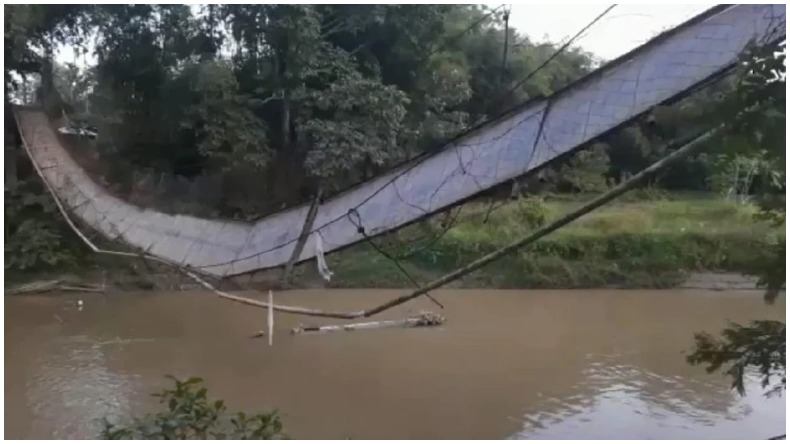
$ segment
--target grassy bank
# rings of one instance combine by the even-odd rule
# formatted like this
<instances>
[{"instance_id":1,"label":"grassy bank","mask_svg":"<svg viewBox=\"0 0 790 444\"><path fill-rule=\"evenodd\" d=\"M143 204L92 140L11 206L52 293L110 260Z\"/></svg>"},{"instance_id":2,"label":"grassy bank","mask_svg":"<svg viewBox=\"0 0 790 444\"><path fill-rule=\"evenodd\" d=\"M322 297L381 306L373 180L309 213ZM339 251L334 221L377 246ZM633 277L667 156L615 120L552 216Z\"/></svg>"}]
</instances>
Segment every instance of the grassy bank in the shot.
<instances>
[{"instance_id":1,"label":"grassy bank","mask_svg":"<svg viewBox=\"0 0 790 444\"><path fill-rule=\"evenodd\" d=\"M691 272L740 272L766 250L766 245L778 237L784 238L784 228L777 229L755 219L756 208L723 200L715 196L680 194L658 196L637 191L590 214L515 254L507 256L451 285L460 287L513 288L669 288L683 283ZM469 203L460 209L408 227L394 234L373 239L376 245L398 259L400 264L421 283L434 279L506 244L580 205L593 196L558 195L496 203L492 212L487 202ZM186 283L181 275L142 261L96 255L78 248L69 261L48 272L34 269L6 273L6 285L13 285L48 279L106 285L112 288L138 290L179 288ZM326 258L335 274L330 286L352 288L400 288L413 286L392 261L364 242ZM300 286L322 285L315 271L315 261L297 267L295 285ZM264 278L261 289L278 280L281 271L271 270L269 278ZM448 222L449 230L441 225Z\"/></svg>"},{"instance_id":2,"label":"grassy bank","mask_svg":"<svg viewBox=\"0 0 790 444\"><path fill-rule=\"evenodd\" d=\"M754 219L756 210L753 206L736 204L713 196L690 195L641 196L637 195L611 204L577 221L514 255L508 256L467 277L456 285L467 287L524 288L594 288L599 287L664 288L680 285L689 273L702 271L737 272L757 256L772 236L784 236L784 230L773 229ZM394 235L376 239L377 246L401 259L402 266L421 282L437 277L499 247L583 203L586 196L548 196L543 198L508 203L487 215L489 207L486 203L475 203L464 206L454 225L437 240L433 240L443 232L438 219L410 227ZM329 261L335 275L331 286L344 287L402 287L411 285L393 263L369 246L363 243L332 256Z\"/></svg>"}]
</instances>

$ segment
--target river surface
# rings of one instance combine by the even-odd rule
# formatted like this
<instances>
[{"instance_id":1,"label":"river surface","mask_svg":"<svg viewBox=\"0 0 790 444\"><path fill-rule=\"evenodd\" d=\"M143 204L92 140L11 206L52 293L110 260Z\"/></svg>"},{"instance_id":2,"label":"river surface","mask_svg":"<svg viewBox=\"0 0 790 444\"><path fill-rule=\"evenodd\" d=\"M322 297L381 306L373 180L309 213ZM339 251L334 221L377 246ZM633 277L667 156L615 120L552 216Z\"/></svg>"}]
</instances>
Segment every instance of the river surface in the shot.
<instances>
[{"instance_id":1,"label":"river surface","mask_svg":"<svg viewBox=\"0 0 790 444\"><path fill-rule=\"evenodd\" d=\"M785 432L785 401L781 398L764 398L758 383L751 384L745 399L730 391L728 378L686 365L683 355L690 350L694 331L718 331L728 320L785 319L785 297L768 307L757 292L575 290L555 291L450 290L433 293L445 306L446 325L438 328L394 329L291 336L290 329L301 322L330 324L334 321L276 314L273 347L264 338L252 339L254 333L265 328L265 311L217 299L209 293L31 296L5 297L5 438L93 438L99 431L101 418L126 418L158 407L150 394L170 385L163 375L204 377L211 396L224 399L231 409L258 412L275 407L282 412L287 434L294 438L495 438L763 439ZM401 293L387 290L318 290L277 293L275 302L334 309L362 309ZM424 310L440 311L429 300L422 299L382 314L378 319L395 319Z\"/></svg>"}]
</instances>

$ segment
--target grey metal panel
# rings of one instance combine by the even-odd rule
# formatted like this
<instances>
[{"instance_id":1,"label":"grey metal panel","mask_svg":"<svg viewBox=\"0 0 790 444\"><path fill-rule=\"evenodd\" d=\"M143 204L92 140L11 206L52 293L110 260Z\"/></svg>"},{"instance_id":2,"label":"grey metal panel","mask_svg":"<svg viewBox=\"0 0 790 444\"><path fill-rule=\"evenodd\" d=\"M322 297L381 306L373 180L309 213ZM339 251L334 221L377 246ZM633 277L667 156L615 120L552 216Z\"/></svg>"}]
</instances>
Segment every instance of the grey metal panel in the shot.
<instances>
[{"instance_id":1,"label":"grey metal panel","mask_svg":"<svg viewBox=\"0 0 790 444\"><path fill-rule=\"evenodd\" d=\"M528 105L516 113L475 131L445 150L422 160L409 171L404 167L381 176L328 200L319 208L313 230L320 230L327 252L364 239L347 215L350 209L356 210L367 233L376 233L395 228L473 195L483 189L515 178L621 124L663 102L716 75L731 64L751 40L776 39L785 35L785 5L736 5L654 42L598 72L597 76L578 82L556 96ZM243 273L282 265L289 259L304 220L308 205L284 211L250 224L169 215L135 207L110 195L90 180L62 147L43 112L18 107L15 112L29 153L38 166L49 166L41 172L43 178L74 213L87 224L109 236L122 232L129 245L145 250L150 246L157 256L218 276ZM300 259L313 258L315 237L311 236Z\"/></svg>"}]
</instances>

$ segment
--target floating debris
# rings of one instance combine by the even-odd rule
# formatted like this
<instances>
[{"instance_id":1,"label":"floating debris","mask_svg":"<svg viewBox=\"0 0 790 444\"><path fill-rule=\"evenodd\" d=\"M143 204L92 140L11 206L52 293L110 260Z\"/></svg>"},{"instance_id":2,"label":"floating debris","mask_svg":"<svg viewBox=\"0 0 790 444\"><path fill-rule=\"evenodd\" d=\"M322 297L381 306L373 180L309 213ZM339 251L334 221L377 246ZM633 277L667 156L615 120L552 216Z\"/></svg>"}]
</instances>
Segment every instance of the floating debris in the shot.
<instances>
[{"instance_id":1,"label":"floating debris","mask_svg":"<svg viewBox=\"0 0 790 444\"><path fill-rule=\"evenodd\" d=\"M314 326L300 326L292 329L292 334L350 331L383 328L392 328L396 327L405 328L430 327L438 326L444 324L446 320L443 316L430 312L423 312L416 316L412 316L401 320L390 320L340 325Z\"/></svg>"}]
</instances>

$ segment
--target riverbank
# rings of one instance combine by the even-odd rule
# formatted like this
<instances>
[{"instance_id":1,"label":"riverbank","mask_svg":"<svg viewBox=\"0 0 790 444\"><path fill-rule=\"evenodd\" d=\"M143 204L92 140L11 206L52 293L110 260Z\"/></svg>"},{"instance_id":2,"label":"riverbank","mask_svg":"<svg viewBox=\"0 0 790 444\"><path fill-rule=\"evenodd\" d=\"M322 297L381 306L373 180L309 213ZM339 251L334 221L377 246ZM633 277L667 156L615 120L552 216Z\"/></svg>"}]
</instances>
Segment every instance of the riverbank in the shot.
<instances>
[{"instance_id":1,"label":"riverbank","mask_svg":"<svg viewBox=\"0 0 790 444\"><path fill-rule=\"evenodd\" d=\"M455 288L567 289L578 288L688 288L733 289L754 288L755 279L740 275L739 271L755 260L776 237L784 238L784 231L755 220L756 208L708 195L654 194L642 191L626 197L592 213L517 253L506 257L450 285ZM541 197L494 203L476 202L406 228L395 234L372 239L375 246L364 242L326 257L334 275L330 284L326 284L318 277L314 260L294 269L294 287L375 288L402 288L414 286L392 260L381 253L385 252L419 282L427 282L494 250L584 203L589 196L550 195ZM155 265L136 260L92 256L92 264L68 272L66 276L57 273L33 274L6 281L24 282L60 279L71 285L79 283L115 290L191 289L195 284L182 275L175 275ZM281 275L279 268L242 278L223 287L230 289L271 286Z\"/></svg>"},{"instance_id":2,"label":"riverbank","mask_svg":"<svg viewBox=\"0 0 790 444\"><path fill-rule=\"evenodd\" d=\"M670 288L686 285L726 287L726 281L743 288L750 280L733 278L765 250L766 245L778 236L784 237L784 232L754 218L757 208L705 195L676 194L653 197L636 194L592 213L525 249L492 264L456 283L457 287L511 288ZM531 231L543 222L563 214L585 202L584 196L559 195L508 203L489 213L489 204L477 203L464 206L451 228L445 232L436 221L408 228L395 235L374 240L379 248L400 259L400 265L421 282L426 282L486 254ZM394 263L368 244L361 244L331 257L329 263L335 273L331 287L409 287L409 283ZM417 238L425 238L417 242L410 241Z\"/></svg>"}]
</instances>

